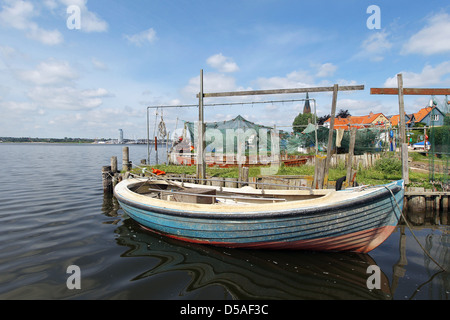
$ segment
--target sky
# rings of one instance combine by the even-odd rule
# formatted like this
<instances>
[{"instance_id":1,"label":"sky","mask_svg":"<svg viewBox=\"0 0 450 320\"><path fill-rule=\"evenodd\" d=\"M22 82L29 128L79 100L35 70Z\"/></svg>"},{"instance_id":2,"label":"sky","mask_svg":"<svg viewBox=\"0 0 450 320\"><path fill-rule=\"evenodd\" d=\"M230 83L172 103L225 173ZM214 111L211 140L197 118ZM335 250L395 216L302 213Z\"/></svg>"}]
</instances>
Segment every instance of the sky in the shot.
<instances>
[{"instance_id":1,"label":"sky","mask_svg":"<svg viewBox=\"0 0 450 320\"><path fill-rule=\"evenodd\" d=\"M147 107L196 104L200 85L200 69L204 75L204 93L213 92L353 85L365 85L364 91L339 92L337 108L347 110L354 116L382 112L385 116L398 114L398 96L370 95L370 87L397 87L397 74L402 73L405 87L450 88L450 2L441 0L409 1L320 0L316 1L290 0L74 0L0 0L0 137L81 138L117 138L119 129L123 130L125 139L145 138L147 134ZM282 100L299 100L305 98L305 94L204 99L204 104L273 101L269 103L205 107L205 121L225 121L240 115L251 121L289 131L295 116L303 110L304 101L276 102ZM183 121L198 120L198 110L194 108L150 109L150 133L163 118L168 131L173 132L183 126ZM331 113L332 93L313 93L309 97L314 99L317 115L322 116ZM430 97L408 95L405 99L405 112L412 113L427 105Z\"/></svg>"}]
</instances>

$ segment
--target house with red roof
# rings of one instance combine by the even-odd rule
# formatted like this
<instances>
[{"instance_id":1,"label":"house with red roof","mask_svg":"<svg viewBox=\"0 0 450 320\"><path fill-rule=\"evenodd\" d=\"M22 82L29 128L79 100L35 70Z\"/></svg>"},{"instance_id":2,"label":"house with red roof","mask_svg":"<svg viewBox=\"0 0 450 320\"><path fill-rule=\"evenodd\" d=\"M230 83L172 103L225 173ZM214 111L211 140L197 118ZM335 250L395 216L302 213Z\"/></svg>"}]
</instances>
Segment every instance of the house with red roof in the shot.
<instances>
[{"instance_id":1,"label":"house with red roof","mask_svg":"<svg viewBox=\"0 0 450 320\"><path fill-rule=\"evenodd\" d=\"M375 114L371 112L369 115L363 116L350 116L346 118L335 118L334 129L340 129L349 130L351 126L359 129L364 128L369 128L377 126L381 126L390 125L389 119L381 113ZM330 119L328 119L324 122L324 126L330 128Z\"/></svg>"},{"instance_id":2,"label":"house with red roof","mask_svg":"<svg viewBox=\"0 0 450 320\"><path fill-rule=\"evenodd\" d=\"M416 113L414 113L414 119L413 127L415 123L422 123L426 125L427 126L442 126L444 121L445 114L438 108L435 106L431 107L427 107L423 108Z\"/></svg>"},{"instance_id":3,"label":"house with red roof","mask_svg":"<svg viewBox=\"0 0 450 320\"><path fill-rule=\"evenodd\" d=\"M406 126L410 128L414 127L416 123L422 123L427 126L442 126L444 119L445 115L440 109L435 106L431 107L428 106L419 110L418 112L409 115L405 114L405 120ZM399 115L394 115L389 118L392 126L398 126L399 122Z\"/></svg>"}]
</instances>

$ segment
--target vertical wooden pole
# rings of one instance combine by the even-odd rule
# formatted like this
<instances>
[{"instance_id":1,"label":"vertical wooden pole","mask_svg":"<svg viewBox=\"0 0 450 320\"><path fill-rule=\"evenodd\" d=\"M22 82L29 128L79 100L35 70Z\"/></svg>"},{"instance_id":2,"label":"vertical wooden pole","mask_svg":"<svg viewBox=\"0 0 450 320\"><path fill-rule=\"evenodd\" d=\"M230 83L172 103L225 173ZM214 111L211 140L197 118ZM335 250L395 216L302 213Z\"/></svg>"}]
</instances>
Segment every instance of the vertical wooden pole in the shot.
<instances>
[{"instance_id":1,"label":"vertical wooden pole","mask_svg":"<svg viewBox=\"0 0 450 320\"><path fill-rule=\"evenodd\" d=\"M409 175L408 154L408 149L406 133L406 129L405 114L404 108L403 85L403 81L402 74L398 74L398 88L399 106L400 128L401 149L402 171L402 177L406 185L409 183Z\"/></svg>"},{"instance_id":2,"label":"vertical wooden pole","mask_svg":"<svg viewBox=\"0 0 450 320\"><path fill-rule=\"evenodd\" d=\"M122 170L127 171L129 171L131 168L129 158L129 148L127 147L123 147L122 158Z\"/></svg>"},{"instance_id":3,"label":"vertical wooden pole","mask_svg":"<svg viewBox=\"0 0 450 320\"><path fill-rule=\"evenodd\" d=\"M169 163L169 148L168 150L169 142L169 138L170 134L168 131L166 139L166 156L167 166Z\"/></svg>"},{"instance_id":4,"label":"vertical wooden pole","mask_svg":"<svg viewBox=\"0 0 450 320\"><path fill-rule=\"evenodd\" d=\"M405 184L409 184L409 174L408 155L408 146L406 143L402 143L401 148L402 169L402 177L405 183Z\"/></svg>"},{"instance_id":5,"label":"vertical wooden pole","mask_svg":"<svg viewBox=\"0 0 450 320\"><path fill-rule=\"evenodd\" d=\"M111 158L111 170L113 174L117 173L118 171L118 167L117 162L118 164L117 158L118 157L114 156L112 157Z\"/></svg>"},{"instance_id":6,"label":"vertical wooden pole","mask_svg":"<svg viewBox=\"0 0 450 320\"><path fill-rule=\"evenodd\" d=\"M356 127L352 127L350 133L350 141L348 157L347 166L347 170L346 179L347 185L351 186L352 172L353 159L354 155L354 150L356 138Z\"/></svg>"},{"instance_id":7,"label":"vertical wooden pole","mask_svg":"<svg viewBox=\"0 0 450 320\"><path fill-rule=\"evenodd\" d=\"M199 183L203 184L205 182L200 179L205 179L206 175L206 169L204 153L204 132L205 128L204 123L204 108L203 101L204 97L203 88L203 69L200 72L200 82L199 105L199 116L198 131L197 154L197 179L199 179Z\"/></svg>"},{"instance_id":8,"label":"vertical wooden pole","mask_svg":"<svg viewBox=\"0 0 450 320\"><path fill-rule=\"evenodd\" d=\"M249 167L242 167L241 180L239 180L245 183L241 183L241 187L246 186L248 185L249 179Z\"/></svg>"},{"instance_id":9,"label":"vertical wooden pole","mask_svg":"<svg viewBox=\"0 0 450 320\"><path fill-rule=\"evenodd\" d=\"M157 146L158 140L157 142L157 138L155 135L155 143L154 141L155 145L155 151L156 163L158 166L158 150Z\"/></svg>"},{"instance_id":10,"label":"vertical wooden pole","mask_svg":"<svg viewBox=\"0 0 450 320\"><path fill-rule=\"evenodd\" d=\"M403 81L402 74L398 74L397 76L398 80L398 96L399 102L400 132L400 140L402 144L407 143L406 130L405 114L404 105L403 83Z\"/></svg>"},{"instance_id":11,"label":"vertical wooden pole","mask_svg":"<svg viewBox=\"0 0 450 320\"><path fill-rule=\"evenodd\" d=\"M111 167L109 166L103 166L102 169L102 179L103 189L104 193L112 193L112 176Z\"/></svg>"},{"instance_id":12,"label":"vertical wooden pole","mask_svg":"<svg viewBox=\"0 0 450 320\"><path fill-rule=\"evenodd\" d=\"M336 84L335 83L333 90L333 96L331 113L330 118L330 125L328 141L327 152L327 156L325 160L325 166L324 179L326 183L328 180L328 175L331 157L332 153L333 139L333 135L335 118L337 102L338 89L338 85Z\"/></svg>"},{"instance_id":13,"label":"vertical wooden pole","mask_svg":"<svg viewBox=\"0 0 450 320\"><path fill-rule=\"evenodd\" d=\"M325 179L325 175L326 157L319 156L315 156L315 171L313 183L313 188L318 189L323 189L324 187Z\"/></svg>"},{"instance_id":14,"label":"vertical wooden pole","mask_svg":"<svg viewBox=\"0 0 450 320\"><path fill-rule=\"evenodd\" d=\"M149 107L147 107L147 112L146 117L147 115L147 161L150 165L150 141L149 124Z\"/></svg>"}]
</instances>

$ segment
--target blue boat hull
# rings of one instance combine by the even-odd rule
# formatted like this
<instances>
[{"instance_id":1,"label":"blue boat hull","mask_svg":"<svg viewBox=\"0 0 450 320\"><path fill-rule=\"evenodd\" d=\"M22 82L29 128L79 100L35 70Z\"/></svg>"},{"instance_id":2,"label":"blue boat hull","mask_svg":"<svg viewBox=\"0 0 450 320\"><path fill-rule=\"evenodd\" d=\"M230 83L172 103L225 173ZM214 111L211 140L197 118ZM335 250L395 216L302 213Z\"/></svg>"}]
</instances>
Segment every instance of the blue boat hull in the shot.
<instances>
[{"instance_id":1,"label":"blue boat hull","mask_svg":"<svg viewBox=\"0 0 450 320\"><path fill-rule=\"evenodd\" d=\"M181 208L177 209L165 207L156 203L147 203L133 199L116 190L115 195L124 211L134 220L147 229L167 236L185 241L219 246L239 248L283 249L369 252L383 242L394 230L401 215L404 194L403 181L398 181L362 194L349 198L349 193L358 191L345 190L336 192L337 197L344 194L348 199L344 201L336 201L322 204L285 208L281 204L279 210L244 212L236 212L231 206L229 212L211 210L212 206L204 206L207 210L202 210L202 206L196 206L195 210Z\"/></svg>"}]
</instances>

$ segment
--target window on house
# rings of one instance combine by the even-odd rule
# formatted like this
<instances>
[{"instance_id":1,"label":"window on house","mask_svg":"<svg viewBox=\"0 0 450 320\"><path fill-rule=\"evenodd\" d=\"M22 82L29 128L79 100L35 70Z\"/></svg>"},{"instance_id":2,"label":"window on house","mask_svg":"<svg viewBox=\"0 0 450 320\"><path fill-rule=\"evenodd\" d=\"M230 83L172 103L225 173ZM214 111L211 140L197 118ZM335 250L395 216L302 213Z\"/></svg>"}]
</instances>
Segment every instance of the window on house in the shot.
<instances>
[{"instance_id":1,"label":"window on house","mask_svg":"<svg viewBox=\"0 0 450 320\"><path fill-rule=\"evenodd\" d=\"M439 115L432 115L431 120L434 121L438 121L439 119Z\"/></svg>"}]
</instances>

